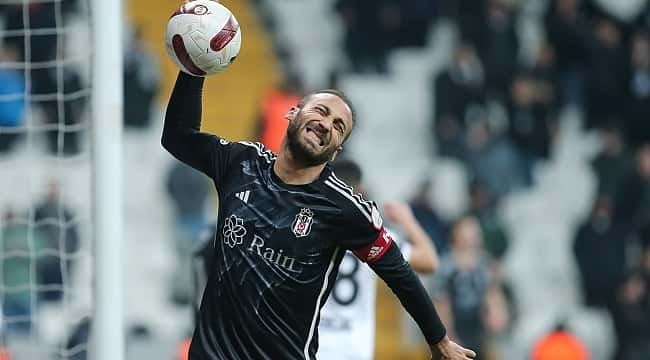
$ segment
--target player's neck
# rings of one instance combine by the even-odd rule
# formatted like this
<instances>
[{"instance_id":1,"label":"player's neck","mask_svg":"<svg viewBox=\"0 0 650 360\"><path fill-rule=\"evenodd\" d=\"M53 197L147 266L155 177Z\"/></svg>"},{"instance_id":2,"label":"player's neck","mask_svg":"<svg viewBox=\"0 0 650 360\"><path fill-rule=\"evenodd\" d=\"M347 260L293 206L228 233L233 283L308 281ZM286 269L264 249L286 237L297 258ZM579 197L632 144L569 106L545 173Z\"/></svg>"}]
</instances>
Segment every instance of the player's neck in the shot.
<instances>
[{"instance_id":1,"label":"player's neck","mask_svg":"<svg viewBox=\"0 0 650 360\"><path fill-rule=\"evenodd\" d=\"M306 167L295 161L295 159L286 151L280 151L276 160L273 166L273 170L280 180L286 184L295 185L302 185L311 183L318 179L326 164Z\"/></svg>"}]
</instances>

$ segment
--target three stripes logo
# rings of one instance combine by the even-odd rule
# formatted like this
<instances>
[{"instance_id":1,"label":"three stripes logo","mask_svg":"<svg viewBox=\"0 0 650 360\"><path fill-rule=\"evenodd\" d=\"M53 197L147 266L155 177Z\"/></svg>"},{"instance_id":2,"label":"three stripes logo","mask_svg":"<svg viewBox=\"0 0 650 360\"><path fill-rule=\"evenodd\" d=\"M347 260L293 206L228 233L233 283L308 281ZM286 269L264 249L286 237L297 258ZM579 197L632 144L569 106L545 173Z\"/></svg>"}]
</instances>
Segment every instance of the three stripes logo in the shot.
<instances>
[{"instance_id":1,"label":"three stripes logo","mask_svg":"<svg viewBox=\"0 0 650 360\"><path fill-rule=\"evenodd\" d=\"M235 194L236 197L245 203L247 203L250 195L250 190L246 190L246 191L239 192Z\"/></svg>"}]
</instances>

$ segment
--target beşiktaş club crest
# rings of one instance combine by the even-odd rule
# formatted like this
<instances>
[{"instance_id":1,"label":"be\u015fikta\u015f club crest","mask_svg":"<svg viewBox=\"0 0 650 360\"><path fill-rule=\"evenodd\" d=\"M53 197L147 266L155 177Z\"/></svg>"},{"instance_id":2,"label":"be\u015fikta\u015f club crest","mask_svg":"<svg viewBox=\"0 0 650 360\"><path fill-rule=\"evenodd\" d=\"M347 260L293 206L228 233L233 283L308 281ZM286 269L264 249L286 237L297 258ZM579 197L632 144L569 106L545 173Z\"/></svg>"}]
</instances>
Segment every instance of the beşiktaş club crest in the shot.
<instances>
[{"instance_id":1,"label":"be\u015fikta\u015f club crest","mask_svg":"<svg viewBox=\"0 0 650 360\"><path fill-rule=\"evenodd\" d=\"M303 237L307 236L310 232L313 221L313 213L310 209L306 208L302 208L299 214L296 215L294 221L292 225L292 231L296 237Z\"/></svg>"}]
</instances>

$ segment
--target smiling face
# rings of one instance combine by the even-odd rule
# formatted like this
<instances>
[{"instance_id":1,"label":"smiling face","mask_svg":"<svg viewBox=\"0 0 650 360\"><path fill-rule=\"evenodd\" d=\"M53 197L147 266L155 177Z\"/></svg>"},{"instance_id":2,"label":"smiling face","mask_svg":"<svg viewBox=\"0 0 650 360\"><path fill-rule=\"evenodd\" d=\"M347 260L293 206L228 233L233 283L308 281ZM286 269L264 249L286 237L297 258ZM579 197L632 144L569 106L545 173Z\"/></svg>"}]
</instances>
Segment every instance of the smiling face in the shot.
<instances>
[{"instance_id":1,"label":"smiling face","mask_svg":"<svg viewBox=\"0 0 650 360\"><path fill-rule=\"evenodd\" d=\"M332 160L342 144L353 129L352 110L344 100L337 95L329 93L317 93L308 96L299 107L294 108L286 114L289 121L286 137L287 146L294 159L306 166L313 166L320 165Z\"/></svg>"}]
</instances>

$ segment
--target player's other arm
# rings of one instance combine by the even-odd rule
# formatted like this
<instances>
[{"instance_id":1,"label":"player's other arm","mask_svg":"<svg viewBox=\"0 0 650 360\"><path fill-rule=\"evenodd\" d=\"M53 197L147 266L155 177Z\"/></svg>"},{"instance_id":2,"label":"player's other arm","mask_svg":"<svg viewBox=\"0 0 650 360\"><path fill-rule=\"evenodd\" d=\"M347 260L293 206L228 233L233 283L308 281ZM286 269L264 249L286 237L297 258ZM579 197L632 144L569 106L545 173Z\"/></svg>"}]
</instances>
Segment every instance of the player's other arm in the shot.
<instances>
[{"instance_id":1,"label":"player's other arm","mask_svg":"<svg viewBox=\"0 0 650 360\"><path fill-rule=\"evenodd\" d=\"M214 174L214 170L219 138L209 134L200 132L202 105L202 93L204 78L191 76L182 72L179 72L166 112L161 142L163 147L175 157L189 165L211 176Z\"/></svg>"},{"instance_id":2,"label":"player's other arm","mask_svg":"<svg viewBox=\"0 0 650 360\"><path fill-rule=\"evenodd\" d=\"M476 355L472 350L466 349L455 343L447 337L445 328L435 308L422 284L416 274L403 257L397 246L392 242L382 256L368 263L369 265L378 276L388 285L398 298L405 309L417 323L430 347L432 354L432 359L439 360L460 360L473 359Z\"/></svg>"},{"instance_id":3,"label":"player's other arm","mask_svg":"<svg viewBox=\"0 0 650 360\"><path fill-rule=\"evenodd\" d=\"M385 217L402 228L410 245L410 250L407 256L408 262L415 271L419 273L431 273L436 271L439 266L439 258L432 240L418 222L409 206L403 203L394 201L384 203L383 208Z\"/></svg>"}]
</instances>

